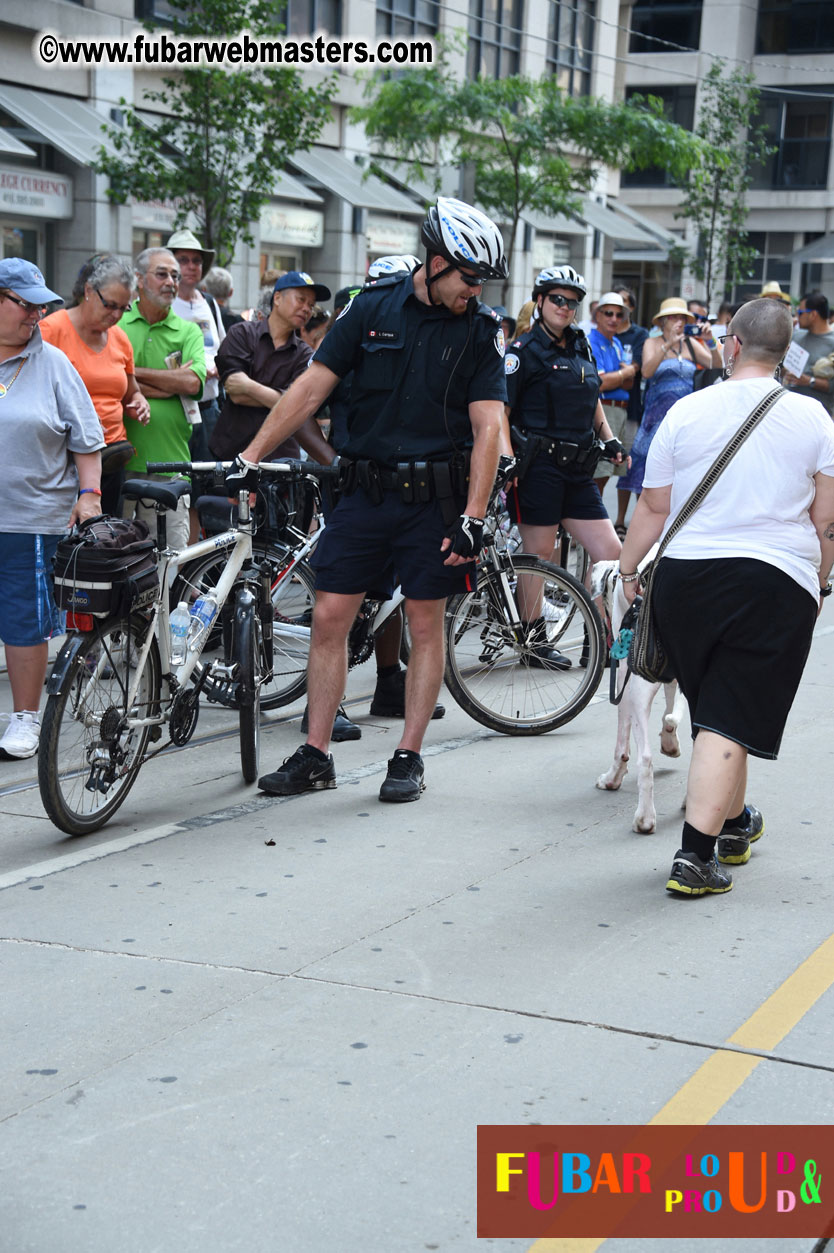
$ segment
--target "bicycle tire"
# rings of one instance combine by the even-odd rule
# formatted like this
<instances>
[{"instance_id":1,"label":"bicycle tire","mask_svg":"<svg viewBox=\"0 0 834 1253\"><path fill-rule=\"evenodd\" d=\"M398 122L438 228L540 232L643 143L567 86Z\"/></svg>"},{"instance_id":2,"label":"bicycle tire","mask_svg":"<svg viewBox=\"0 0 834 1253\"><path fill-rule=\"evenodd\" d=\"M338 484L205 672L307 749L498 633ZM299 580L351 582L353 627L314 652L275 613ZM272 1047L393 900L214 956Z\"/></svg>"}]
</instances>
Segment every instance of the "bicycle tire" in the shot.
<instances>
[{"instance_id":1,"label":"bicycle tire","mask_svg":"<svg viewBox=\"0 0 834 1253\"><path fill-rule=\"evenodd\" d=\"M474 719L489 728L513 736L530 736L549 732L572 720L586 707L599 686L604 666L604 636L600 617L586 589L562 568L529 555L515 556L509 575L512 593L516 594L518 574L538 581L549 642L572 662L570 669L534 668L526 663L531 654L530 642L518 639L506 617L499 573L493 570L479 578L477 590L456 595L448 603L446 613L446 684L457 703Z\"/></svg>"},{"instance_id":2,"label":"bicycle tire","mask_svg":"<svg viewBox=\"0 0 834 1253\"><path fill-rule=\"evenodd\" d=\"M72 662L58 693L47 697L38 752L38 776L41 799L48 816L55 826L70 835L83 835L99 829L115 814L131 790L142 764L152 727L145 725L126 731L119 728L119 714L124 715L129 682L134 673L131 663L137 635L148 627L146 620L135 618L108 621L87 635ZM161 671L157 642L153 640L146 658L132 712L145 717L160 707ZM107 740L101 739L101 726L111 728Z\"/></svg>"},{"instance_id":3,"label":"bicycle tire","mask_svg":"<svg viewBox=\"0 0 834 1253\"><path fill-rule=\"evenodd\" d=\"M236 676L238 691L238 699L241 769L245 783L255 783L259 770L260 730L260 695L262 668L260 634L260 620L256 602L250 593L243 593L235 607L233 635L233 658L236 664Z\"/></svg>"},{"instance_id":4,"label":"bicycle tire","mask_svg":"<svg viewBox=\"0 0 834 1253\"><path fill-rule=\"evenodd\" d=\"M272 572L273 634L273 678L263 685L260 696L262 710L269 710L289 704L302 697L306 689L312 611L315 598L313 571L305 561L299 562L289 574L281 575L291 550L281 545L255 542L253 549L255 562L268 562ZM224 551L184 565L174 585L172 600L192 599L201 591L216 586L226 562ZM221 630L218 624L206 645L207 651L221 643Z\"/></svg>"}]
</instances>

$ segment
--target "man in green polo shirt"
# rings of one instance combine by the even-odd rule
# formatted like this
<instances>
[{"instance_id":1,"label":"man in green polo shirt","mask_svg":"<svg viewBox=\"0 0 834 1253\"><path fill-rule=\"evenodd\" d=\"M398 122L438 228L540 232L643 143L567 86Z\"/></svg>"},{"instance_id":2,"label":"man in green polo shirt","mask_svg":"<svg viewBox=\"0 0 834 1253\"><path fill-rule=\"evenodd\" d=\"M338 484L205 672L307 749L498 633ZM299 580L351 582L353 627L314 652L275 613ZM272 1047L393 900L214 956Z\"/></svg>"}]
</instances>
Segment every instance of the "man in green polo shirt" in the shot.
<instances>
[{"instance_id":1,"label":"man in green polo shirt","mask_svg":"<svg viewBox=\"0 0 834 1253\"><path fill-rule=\"evenodd\" d=\"M179 267L172 253L163 249L146 249L135 260L138 297L132 308L122 317L119 324L130 340L134 354L136 379L150 406L150 421L145 425L126 415L125 421L127 436L137 450L126 468L127 475L145 476L148 461L188 461L191 427L183 406L183 399L198 400L202 393L206 372L203 338L199 327L174 314L171 308L179 282ZM168 511L167 530L169 543L178 549L189 542L188 497L184 497L175 512ZM155 511L139 502L135 507L135 516L143 518L155 533ZM169 368L165 360L178 353L180 365ZM133 516L134 502L125 502L125 510Z\"/></svg>"}]
</instances>

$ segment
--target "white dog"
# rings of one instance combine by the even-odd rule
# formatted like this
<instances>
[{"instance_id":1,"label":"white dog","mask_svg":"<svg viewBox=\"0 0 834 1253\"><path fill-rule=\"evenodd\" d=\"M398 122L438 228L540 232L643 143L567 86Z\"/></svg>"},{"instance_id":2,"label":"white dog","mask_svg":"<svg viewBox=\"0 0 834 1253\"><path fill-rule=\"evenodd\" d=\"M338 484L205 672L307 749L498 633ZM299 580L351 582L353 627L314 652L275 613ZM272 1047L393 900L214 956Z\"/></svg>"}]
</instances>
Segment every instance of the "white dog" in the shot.
<instances>
[{"instance_id":1,"label":"white dog","mask_svg":"<svg viewBox=\"0 0 834 1253\"><path fill-rule=\"evenodd\" d=\"M628 678L627 658L618 663L615 691L624 693L618 708L618 729L613 766L596 780L596 787L603 790L618 790L627 771L631 735L633 730L638 760L638 802L633 821L633 831L641 833L652 833L656 827L656 813L654 801L652 751L649 735L649 721L652 704L662 684L652 684L632 673ZM591 595L602 602L604 616L611 628L612 639L616 640L628 605L618 573L618 561L603 561L595 564L592 571ZM677 730L686 709L686 702L675 681L665 685L665 709L660 737L662 754L672 757L681 756ZM650 562L656 550L652 550L640 565Z\"/></svg>"}]
</instances>

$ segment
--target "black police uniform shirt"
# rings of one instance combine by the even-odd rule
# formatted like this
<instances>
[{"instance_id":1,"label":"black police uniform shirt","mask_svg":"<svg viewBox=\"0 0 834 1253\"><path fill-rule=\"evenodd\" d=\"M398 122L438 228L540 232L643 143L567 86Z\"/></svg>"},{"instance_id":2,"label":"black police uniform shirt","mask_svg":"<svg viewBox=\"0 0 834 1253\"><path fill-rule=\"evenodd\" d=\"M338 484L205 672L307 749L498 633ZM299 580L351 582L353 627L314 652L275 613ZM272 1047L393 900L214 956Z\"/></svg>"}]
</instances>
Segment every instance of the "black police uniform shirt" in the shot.
<instances>
[{"instance_id":1,"label":"black police uniform shirt","mask_svg":"<svg viewBox=\"0 0 834 1253\"><path fill-rule=\"evenodd\" d=\"M505 359L506 376L511 425L525 431L589 448L594 439L594 421L600 389L600 378L586 338L578 328L568 327L565 332L565 348L560 348L537 322L527 333L508 347Z\"/></svg>"},{"instance_id":2,"label":"black police uniform shirt","mask_svg":"<svg viewBox=\"0 0 834 1253\"><path fill-rule=\"evenodd\" d=\"M415 296L411 275L394 275L357 294L347 306L317 350L314 359L342 378L352 370L348 437L342 451L348 458L373 460L392 469L401 461L449 458L457 449L471 449L473 436L468 410L469 403L490 400L506 403L503 335L499 318L487 306L473 299L462 316L423 303Z\"/></svg>"}]
</instances>

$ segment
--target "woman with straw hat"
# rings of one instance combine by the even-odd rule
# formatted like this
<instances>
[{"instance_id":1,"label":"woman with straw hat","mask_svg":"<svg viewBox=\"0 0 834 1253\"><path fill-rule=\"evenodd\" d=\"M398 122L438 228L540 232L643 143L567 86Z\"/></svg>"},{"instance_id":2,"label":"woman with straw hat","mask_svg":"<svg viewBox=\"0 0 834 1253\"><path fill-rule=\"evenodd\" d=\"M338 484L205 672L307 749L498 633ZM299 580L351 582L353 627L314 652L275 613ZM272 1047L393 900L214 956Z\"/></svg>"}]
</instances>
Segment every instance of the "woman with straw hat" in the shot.
<instances>
[{"instance_id":1,"label":"woman with straw hat","mask_svg":"<svg viewBox=\"0 0 834 1253\"><path fill-rule=\"evenodd\" d=\"M668 411L675 402L693 391L697 364L709 369L711 363L711 353L697 338L685 334L685 327L690 316L686 303L680 296L665 299L651 321L661 329L661 336L647 338L643 347L642 374L647 383L645 394L643 417L631 450L632 467L619 481L618 490L641 493L647 453L653 438Z\"/></svg>"}]
</instances>

